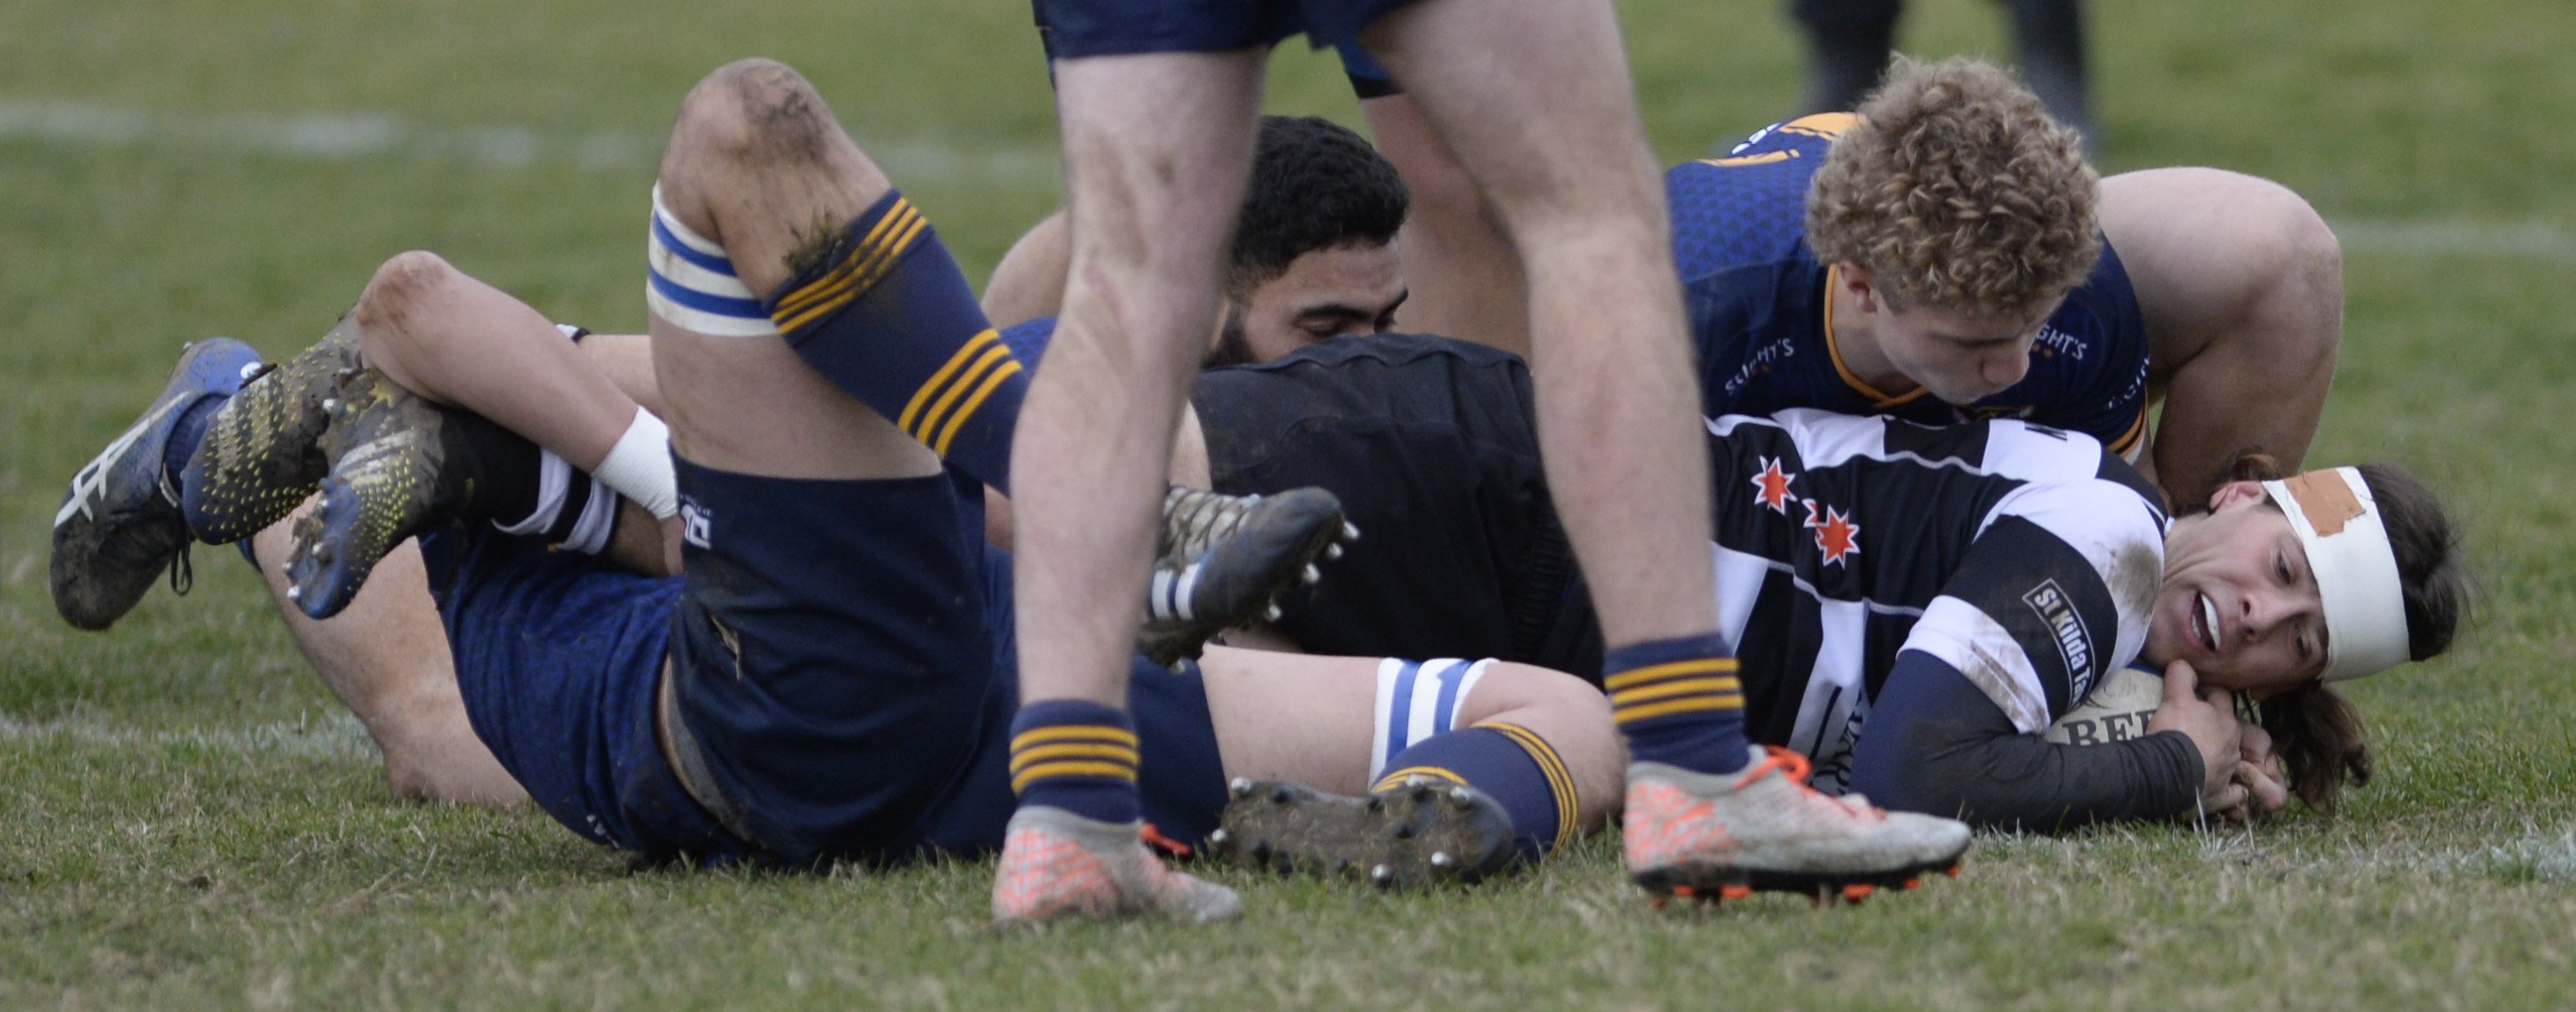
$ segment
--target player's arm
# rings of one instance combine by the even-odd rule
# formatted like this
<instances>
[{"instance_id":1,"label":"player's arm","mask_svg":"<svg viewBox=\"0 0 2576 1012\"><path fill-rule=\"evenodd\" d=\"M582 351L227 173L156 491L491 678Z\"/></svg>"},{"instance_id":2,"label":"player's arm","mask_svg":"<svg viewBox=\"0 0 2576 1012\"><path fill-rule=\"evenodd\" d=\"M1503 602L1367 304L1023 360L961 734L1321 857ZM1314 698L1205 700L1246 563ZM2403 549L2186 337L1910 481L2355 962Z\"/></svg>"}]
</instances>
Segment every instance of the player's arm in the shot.
<instances>
[{"instance_id":1,"label":"player's arm","mask_svg":"<svg viewBox=\"0 0 2576 1012\"><path fill-rule=\"evenodd\" d=\"M2312 208L2293 191L2256 177L2207 168L2167 168L2122 174L2103 180L2101 226L2127 269L2147 327L2152 364L2149 387L2164 398L2151 449L2151 474L2175 503L2205 501L2227 459L2240 448L2257 446L2294 471L2313 440L2331 381L2342 328L2341 258L2336 238Z\"/></svg>"},{"instance_id":2,"label":"player's arm","mask_svg":"<svg viewBox=\"0 0 2576 1012\"><path fill-rule=\"evenodd\" d=\"M1008 328L1030 320L1057 315L1061 307L1070 255L1070 230L1066 214L1060 210L1049 215L1016 240L992 273L980 302L989 324L997 328Z\"/></svg>"},{"instance_id":3,"label":"player's arm","mask_svg":"<svg viewBox=\"0 0 2576 1012\"><path fill-rule=\"evenodd\" d=\"M1955 816L1975 825L2053 831L2106 821L2166 818L2191 811L2203 785L2205 767L2199 747L2183 730L2160 731L2129 740L2087 745L2056 744L2020 729L1988 695L1953 666L1925 651L1903 651L1876 699L1854 757L1852 788L1886 808Z\"/></svg>"},{"instance_id":4,"label":"player's arm","mask_svg":"<svg viewBox=\"0 0 2576 1012\"><path fill-rule=\"evenodd\" d=\"M2158 723L2143 738L2098 745L2062 745L2044 740L2041 732L2141 644L2162 556L2151 547L2161 535L2160 517L2134 490L2098 481L2043 486L1987 525L1917 621L1875 695L1853 759L1853 786L1884 806L1952 815L1973 823L2050 830L2106 820L2166 817L2192 811L2195 800L2231 778L2237 745L2232 716L2200 704L2201 724Z\"/></svg>"}]
</instances>

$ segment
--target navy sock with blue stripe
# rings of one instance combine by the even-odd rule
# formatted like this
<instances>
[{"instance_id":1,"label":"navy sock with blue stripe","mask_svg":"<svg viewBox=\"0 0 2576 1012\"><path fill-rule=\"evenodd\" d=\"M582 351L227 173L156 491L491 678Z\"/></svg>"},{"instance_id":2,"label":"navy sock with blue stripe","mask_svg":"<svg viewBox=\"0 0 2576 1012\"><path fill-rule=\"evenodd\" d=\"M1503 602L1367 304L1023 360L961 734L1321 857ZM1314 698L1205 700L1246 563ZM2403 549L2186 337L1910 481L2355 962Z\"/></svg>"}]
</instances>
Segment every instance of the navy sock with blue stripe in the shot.
<instances>
[{"instance_id":1,"label":"navy sock with blue stripe","mask_svg":"<svg viewBox=\"0 0 2576 1012\"><path fill-rule=\"evenodd\" d=\"M1714 633L1646 642L1606 651L1604 686L1611 696L1614 719L1627 740L1633 761L1661 763L1703 773L1735 772L1748 764L1750 751L1744 731L1744 700L1735 660L1721 637Z\"/></svg>"},{"instance_id":2,"label":"navy sock with blue stripe","mask_svg":"<svg viewBox=\"0 0 2576 1012\"><path fill-rule=\"evenodd\" d=\"M761 305L802 360L974 479L1007 493L1011 436L1029 379L1024 367L991 327L955 261L917 209L897 193L891 192L854 219L825 252L805 263Z\"/></svg>"},{"instance_id":3,"label":"navy sock with blue stripe","mask_svg":"<svg viewBox=\"0 0 2576 1012\"><path fill-rule=\"evenodd\" d=\"M1129 714L1116 708L1083 700L1049 700L1023 705L1013 720L1010 766L1013 787L1021 805L1053 807L1101 822L1125 823L1138 821L1141 809L1137 787L1138 741Z\"/></svg>"},{"instance_id":4,"label":"navy sock with blue stripe","mask_svg":"<svg viewBox=\"0 0 2576 1012\"><path fill-rule=\"evenodd\" d=\"M1491 722L1432 736L1405 749L1391 760L1373 790L1394 789L1416 776L1468 785L1499 801L1513 822L1516 849L1524 859L1534 859L1571 840L1579 807L1573 778L1554 748L1533 732L1516 724Z\"/></svg>"},{"instance_id":5,"label":"navy sock with blue stripe","mask_svg":"<svg viewBox=\"0 0 2576 1012\"><path fill-rule=\"evenodd\" d=\"M215 393L202 397L185 409L174 425L163 452L163 475L168 487L177 490L189 459L194 455L214 414L230 400L229 395Z\"/></svg>"}]
</instances>

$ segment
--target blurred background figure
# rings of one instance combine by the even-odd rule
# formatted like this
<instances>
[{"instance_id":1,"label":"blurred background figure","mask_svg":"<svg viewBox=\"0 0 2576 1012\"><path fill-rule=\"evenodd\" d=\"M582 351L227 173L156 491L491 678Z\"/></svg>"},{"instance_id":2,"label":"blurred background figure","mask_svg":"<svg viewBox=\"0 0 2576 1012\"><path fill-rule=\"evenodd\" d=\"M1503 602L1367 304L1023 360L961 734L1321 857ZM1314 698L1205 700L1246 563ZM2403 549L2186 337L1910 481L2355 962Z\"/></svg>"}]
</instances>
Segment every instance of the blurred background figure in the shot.
<instances>
[{"instance_id":1,"label":"blurred background figure","mask_svg":"<svg viewBox=\"0 0 2576 1012\"><path fill-rule=\"evenodd\" d=\"M1794 114L1852 110L1877 83L1894 49L1894 35L1904 0L1790 0L1791 13L1807 41L1809 56L1807 79ZM2091 116L2080 0L1997 0L2009 13L2019 71L2053 117L2082 134L2087 156L2098 156L2103 142Z\"/></svg>"}]
</instances>

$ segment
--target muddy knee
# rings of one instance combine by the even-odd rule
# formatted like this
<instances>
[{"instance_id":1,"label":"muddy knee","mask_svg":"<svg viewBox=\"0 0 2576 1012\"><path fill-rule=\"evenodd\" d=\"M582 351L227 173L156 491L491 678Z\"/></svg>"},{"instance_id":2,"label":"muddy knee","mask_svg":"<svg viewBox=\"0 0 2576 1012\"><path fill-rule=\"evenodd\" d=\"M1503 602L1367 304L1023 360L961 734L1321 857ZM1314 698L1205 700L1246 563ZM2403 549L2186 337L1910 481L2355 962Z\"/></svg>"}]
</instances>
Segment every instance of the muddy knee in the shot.
<instances>
[{"instance_id":1,"label":"muddy knee","mask_svg":"<svg viewBox=\"0 0 2576 1012\"><path fill-rule=\"evenodd\" d=\"M370 280L351 315L359 328L360 345L371 360L401 359L409 346L411 326L433 293L459 276L459 271L441 257L428 251L414 250L395 255L382 264Z\"/></svg>"},{"instance_id":2,"label":"muddy knee","mask_svg":"<svg viewBox=\"0 0 2576 1012\"><path fill-rule=\"evenodd\" d=\"M662 169L666 184L675 176L691 178L708 163L775 164L814 164L824 161L838 128L828 108L811 84L794 70L778 61L754 58L729 63L704 77L683 101Z\"/></svg>"}]
</instances>

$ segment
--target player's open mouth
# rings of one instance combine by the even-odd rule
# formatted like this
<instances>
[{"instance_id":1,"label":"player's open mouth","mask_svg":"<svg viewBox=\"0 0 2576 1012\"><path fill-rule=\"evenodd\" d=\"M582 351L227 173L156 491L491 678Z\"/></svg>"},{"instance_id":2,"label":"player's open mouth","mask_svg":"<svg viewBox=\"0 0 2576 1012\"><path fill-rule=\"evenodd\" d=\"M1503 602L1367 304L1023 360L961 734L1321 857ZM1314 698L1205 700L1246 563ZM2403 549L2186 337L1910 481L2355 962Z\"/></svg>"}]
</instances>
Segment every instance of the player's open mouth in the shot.
<instances>
[{"instance_id":1,"label":"player's open mouth","mask_svg":"<svg viewBox=\"0 0 2576 1012\"><path fill-rule=\"evenodd\" d=\"M2220 626L2216 604L2205 594L2195 593L2194 598L2196 605L2191 614L2191 634L2196 641L2212 654L2216 653L2221 643Z\"/></svg>"}]
</instances>

